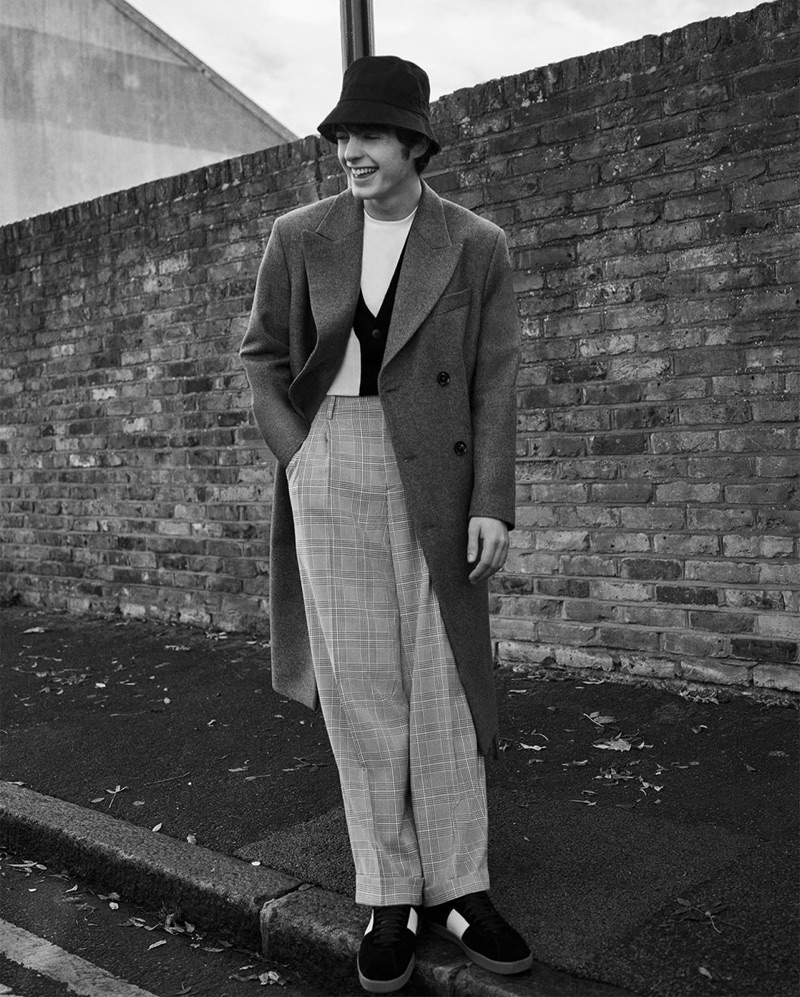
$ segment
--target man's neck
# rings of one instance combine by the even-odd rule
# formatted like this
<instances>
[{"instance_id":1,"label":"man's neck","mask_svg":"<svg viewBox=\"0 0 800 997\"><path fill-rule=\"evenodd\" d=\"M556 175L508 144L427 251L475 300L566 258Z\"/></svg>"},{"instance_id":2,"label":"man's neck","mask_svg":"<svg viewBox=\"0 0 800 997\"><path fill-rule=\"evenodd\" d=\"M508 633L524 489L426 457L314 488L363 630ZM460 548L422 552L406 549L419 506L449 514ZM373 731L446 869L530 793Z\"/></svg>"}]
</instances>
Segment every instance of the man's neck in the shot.
<instances>
[{"instance_id":1,"label":"man's neck","mask_svg":"<svg viewBox=\"0 0 800 997\"><path fill-rule=\"evenodd\" d=\"M413 212L421 199L422 185L420 178L416 176L414 184L387 202L378 201L378 199L367 199L364 204L366 213L376 220L385 221L396 221L405 218Z\"/></svg>"}]
</instances>

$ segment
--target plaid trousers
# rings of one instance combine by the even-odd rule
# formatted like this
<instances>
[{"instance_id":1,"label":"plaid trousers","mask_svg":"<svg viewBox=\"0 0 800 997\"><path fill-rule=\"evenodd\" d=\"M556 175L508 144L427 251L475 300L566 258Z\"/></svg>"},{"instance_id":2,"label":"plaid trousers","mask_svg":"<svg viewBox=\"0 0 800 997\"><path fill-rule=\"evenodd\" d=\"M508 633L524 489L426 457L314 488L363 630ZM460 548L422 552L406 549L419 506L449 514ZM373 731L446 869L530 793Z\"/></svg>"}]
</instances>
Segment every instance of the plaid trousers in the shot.
<instances>
[{"instance_id":1,"label":"plaid trousers","mask_svg":"<svg viewBox=\"0 0 800 997\"><path fill-rule=\"evenodd\" d=\"M474 727L421 547L410 521L402 485L378 397L328 396L317 415L306 440L287 468L307 621L320 702L338 769L356 874L356 903L371 905L441 903L467 893L488 889L485 763L478 751Z\"/></svg>"}]
</instances>

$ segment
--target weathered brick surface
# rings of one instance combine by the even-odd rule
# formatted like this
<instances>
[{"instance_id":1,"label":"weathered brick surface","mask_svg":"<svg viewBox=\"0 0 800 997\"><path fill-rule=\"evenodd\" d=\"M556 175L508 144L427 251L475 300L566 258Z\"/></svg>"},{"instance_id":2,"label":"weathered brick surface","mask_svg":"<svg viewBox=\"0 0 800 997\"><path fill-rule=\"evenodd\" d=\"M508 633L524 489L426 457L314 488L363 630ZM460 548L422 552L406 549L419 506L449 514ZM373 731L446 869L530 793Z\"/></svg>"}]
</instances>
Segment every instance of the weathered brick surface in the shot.
<instances>
[{"instance_id":1,"label":"weathered brick surface","mask_svg":"<svg viewBox=\"0 0 800 997\"><path fill-rule=\"evenodd\" d=\"M457 92L435 106L436 127L447 149L428 178L437 191L504 225L510 237L525 344L519 385L518 526L506 571L493 582L492 606L499 661L795 691L800 687L800 428L800 276L796 2L779 0L753 10ZM251 421L246 381L236 357L265 240L276 214L341 189L338 169L327 145L310 138L2 228L2 326L3 572L26 601L82 612L115 610L224 628L265 629L272 463Z\"/></svg>"}]
</instances>

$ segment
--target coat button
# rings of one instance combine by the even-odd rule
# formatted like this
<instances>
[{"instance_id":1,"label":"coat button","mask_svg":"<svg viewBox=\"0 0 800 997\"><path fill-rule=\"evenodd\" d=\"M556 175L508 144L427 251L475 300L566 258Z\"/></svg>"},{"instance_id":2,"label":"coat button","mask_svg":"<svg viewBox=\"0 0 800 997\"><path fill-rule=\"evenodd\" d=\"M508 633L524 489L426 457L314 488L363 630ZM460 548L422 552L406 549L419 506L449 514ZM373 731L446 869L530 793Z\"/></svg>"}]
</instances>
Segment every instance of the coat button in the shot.
<instances>
[{"instance_id":1,"label":"coat button","mask_svg":"<svg viewBox=\"0 0 800 997\"><path fill-rule=\"evenodd\" d=\"M441 371L437 376L437 382L442 386L446 386L450 381L450 377L449 373L445 371Z\"/></svg>"},{"instance_id":2,"label":"coat button","mask_svg":"<svg viewBox=\"0 0 800 997\"><path fill-rule=\"evenodd\" d=\"M454 445L453 449L456 455L462 456L467 453L468 448L466 443L462 441L457 441Z\"/></svg>"},{"instance_id":3,"label":"coat button","mask_svg":"<svg viewBox=\"0 0 800 997\"><path fill-rule=\"evenodd\" d=\"M383 334L381 328L376 328L372 330L371 335L374 340L377 340L381 338Z\"/></svg>"}]
</instances>

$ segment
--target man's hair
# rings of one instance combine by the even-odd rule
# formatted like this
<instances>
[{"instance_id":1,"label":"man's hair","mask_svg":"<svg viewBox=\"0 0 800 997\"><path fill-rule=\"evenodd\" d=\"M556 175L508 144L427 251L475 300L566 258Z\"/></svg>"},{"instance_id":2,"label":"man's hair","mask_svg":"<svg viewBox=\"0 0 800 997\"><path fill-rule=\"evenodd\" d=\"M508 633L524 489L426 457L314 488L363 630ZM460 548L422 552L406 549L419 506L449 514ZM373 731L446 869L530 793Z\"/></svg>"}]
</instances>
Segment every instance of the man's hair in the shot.
<instances>
[{"instance_id":1,"label":"man's hair","mask_svg":"<svg viewBox=\"0 0 800 997\"><path fill-rule=\"evenodd\" d=\"M421 174L427 166L433 154L431 142L423 133L396 126L377 123L369 123L349 124L344 122L337 126L355 134L376 131L393 133L409 155L412 148L422 140L427 144L424 152L414 160L417 173Z\"/></svg>"},{"instance_id":2,"label":"man's hair","mask_svg":"<svg viewBox=\"0 0 800 997\"><path fill-rule=\"evenodd\" d=\"M426 141L426 147L424 152L414 160L418 175L421 174L427 166L432 156L432 147L429 139L422 133L400 127L394 127L394 131L398 139L405 149L410 153L411 148L421 140Z\"/></svg>"}]
</instances>

